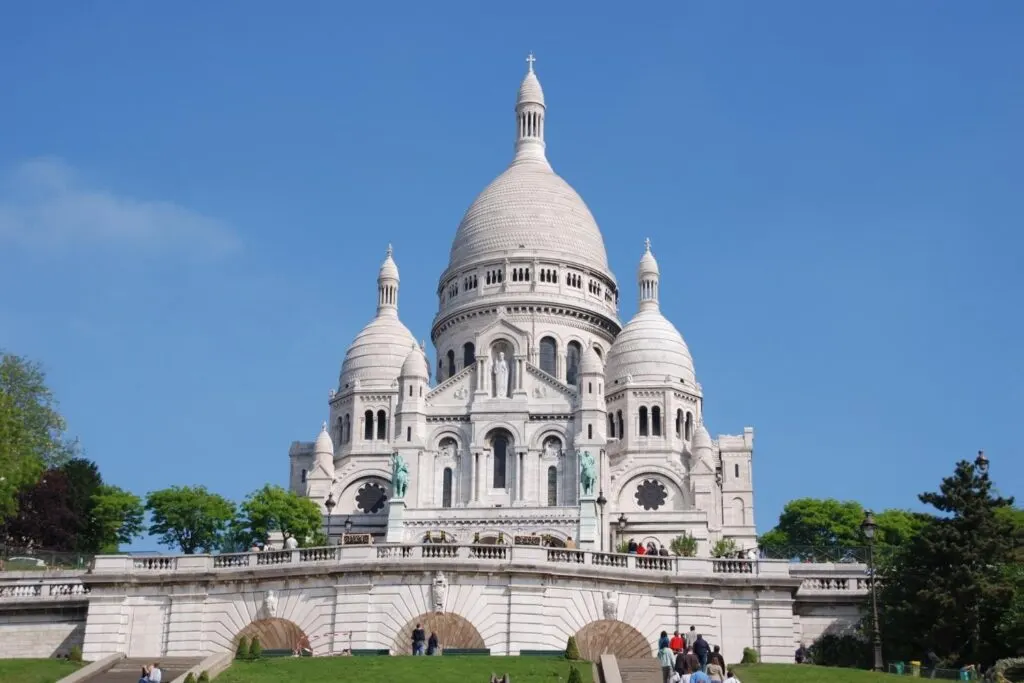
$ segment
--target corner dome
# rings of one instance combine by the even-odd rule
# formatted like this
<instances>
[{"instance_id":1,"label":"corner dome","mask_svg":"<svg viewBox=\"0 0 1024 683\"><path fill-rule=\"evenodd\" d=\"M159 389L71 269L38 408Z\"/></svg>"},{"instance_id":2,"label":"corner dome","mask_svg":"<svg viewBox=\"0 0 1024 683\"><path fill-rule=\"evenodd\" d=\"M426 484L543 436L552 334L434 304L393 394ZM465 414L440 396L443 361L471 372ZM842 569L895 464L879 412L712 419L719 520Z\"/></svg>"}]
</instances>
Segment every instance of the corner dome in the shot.
<instances>
[{"instance_id":1,"label":"corner dome","mask_svg":"<svg viewBox=\"0 0 1024 683\"><path fill-rule=\"evenodd\" d=\"M422 349L414 343L403 364L400 373L400 377L405 377L425 379L429 379L429 365Z\"/></svg>"},{"instance_id":2,"label":"corner dome","mask_svg":"<svg viewBox=\"0 0 1024 683\"><path fill-rule=\"evenodd\" d=\"M325 455L330 454L333 458L334 450L333 442L327 428L326 422L324 422L314 444L314 454L318 455L323 454Z\"/></svg>"},{"instance_id":3,"label":"corner dome","mask_svg":"<svg viewBox=\"0 0 1024 683\"><path fill-rule=\"evenodd\" d=\"M579 371L580 375L595 374L603 374L604 370L603 362L591 343L583 352Z\"/></svg>"},{"instance_id":4,"label":"corner dome","mask_svg":"<svg viewBox=\"0 0 1024 683\"><path fill-rule=\"evenodd\" d=\"M688 348L680 333L658 310L643 310L627 323L613 343L609 351L605 372L607 386L624 385L627 381L665 383L667 377L673 383L682 381L692 389L696 388L694 365Z\"/></svg>"},{"instance_id":5,"label":"corner dome","mask_svg":"<svg viewBox=\"0 0 1024 683\"><path fill-rule=\"evenodd\" d=\"M339 380L339 393L352 388L357 379L361 387L389 388L399 376L404 363L409 354L410 345L416 343L415 338L409 329L395 316L381 316L374 319L360 331L346 353Z\"/></svg>"},{"instance_id":6,"label":"corner dome","mask_svg":"<svg viewBox=\"0 0 1024 683\"><path fill-rule=\"evenodd\" d=\"M697 425L693 441L693 448L696 452L697 449L713 449L713 444L709 432L701 419Z\"/></svg>"}]
</instances>

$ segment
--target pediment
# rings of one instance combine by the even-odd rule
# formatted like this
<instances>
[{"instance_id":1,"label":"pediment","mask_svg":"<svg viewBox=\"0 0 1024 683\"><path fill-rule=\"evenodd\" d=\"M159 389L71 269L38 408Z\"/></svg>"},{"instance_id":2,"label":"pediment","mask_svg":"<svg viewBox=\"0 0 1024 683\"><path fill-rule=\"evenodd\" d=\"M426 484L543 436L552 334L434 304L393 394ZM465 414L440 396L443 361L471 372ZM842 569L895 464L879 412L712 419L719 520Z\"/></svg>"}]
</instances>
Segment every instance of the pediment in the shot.
<instances>
[{"instance_id":1,"label":"pediment","mask_svg":"<svg viewBox=\"0 0 1024 683\"><path fill-rule=\"evenodd\" d=\"M571 410L575 405L577 398L577 393L573 388L563 383L529 363L524 363L526 370L524 379L523 388L527 393L530 403L545 403L556 402L563 403L566 410Z\"/></svg>"},{"instance_id":2,"label":"pediment","mask_svg":"<svg viewBox=\"0 0 1024 683\"><path fill-rule=\"evenodd\" d=\"M504 339L512 341L517 355L525 356L528 352L530 335L526 330L515 325L500 315L497 319L478 332L476 336L476 347L478 356L482 349L489 349L494 342L499 339Z\"/></svg>"},{"instance_id":3,"label":"pediment","mask_svg":"<svg viewBox=\"0 0 1024 683\"><path fill-rule=\"evenodd\" d=\"M468 406L472 395L475 377L475 366L468 366L430 391L425 398L425 402L429 405L462 406Z\"/></svg>"}]
</instances>

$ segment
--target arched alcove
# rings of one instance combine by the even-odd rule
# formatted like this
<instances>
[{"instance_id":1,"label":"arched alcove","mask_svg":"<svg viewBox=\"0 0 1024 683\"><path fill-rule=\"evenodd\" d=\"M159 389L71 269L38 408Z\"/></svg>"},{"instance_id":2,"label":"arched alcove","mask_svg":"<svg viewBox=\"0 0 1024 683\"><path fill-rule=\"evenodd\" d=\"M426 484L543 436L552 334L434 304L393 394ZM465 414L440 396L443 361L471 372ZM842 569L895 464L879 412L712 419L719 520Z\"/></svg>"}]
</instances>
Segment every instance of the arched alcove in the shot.
<instances>
[{"instance_id":1,"label":"arched alcove","mask_svg":"<svg viewBox=\"0 0 1024 683\"><path fill-rule=\"evenodd\" d=\"M485 649L484 640L474 625L462 616L452 613L431 612L422 614L411 620L398 632L392 646L394 653L400 655L412 655L412 633L418 623L428 637L432 633L436 634L441 648L478 649Z\"/></svg>"},{"instance_id":2,"label":"arched alcove","mask_svg":"<svg viewBox=\"0 0 1024 683\"><path fill-rule=\"evenodd\" d=\"M268 618L254 621L241 630L234 638L233 643L235 648L242 637L251 642L254 637L258 637L261 647L265 650L311 650L308 638L301 628L293 622L285 619L277 618Z\"/></svg>"},{"instance_id":3,"label":"arched alcove","mask_svg":"<svg viewBox=\"0 0 1024 683\"><path fill-rule=\"evenodd\" d=\"M611 654L620 659L637 659L652 657L652 647L638 630L621 621L604 619L587 624L574 635L582 658L589 661L597 661L602 654Z\"/></svg>"}]
</instances>

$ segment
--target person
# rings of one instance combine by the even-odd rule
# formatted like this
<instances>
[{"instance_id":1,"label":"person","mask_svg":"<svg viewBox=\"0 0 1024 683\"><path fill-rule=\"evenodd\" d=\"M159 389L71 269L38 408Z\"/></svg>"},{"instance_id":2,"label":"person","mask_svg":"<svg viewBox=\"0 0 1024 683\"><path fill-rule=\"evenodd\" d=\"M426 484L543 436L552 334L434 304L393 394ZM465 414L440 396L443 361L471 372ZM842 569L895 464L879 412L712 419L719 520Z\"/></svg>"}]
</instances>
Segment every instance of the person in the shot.
<instances>
[{"instance_id":1,"label":"person","mask_svg":"<svg viewBox=\"0 0 1024 683\"><path fill-rule=\"evenodd\" d=\"M565 542L565 549L576 549L576 543L570 535Z\"/></svg>"},{"instance_id":2,"label":"person","mask_svg":"<svg viewBox=\"0 0 1024 683\"><path fill-rule=\"evenodd\" d=\"M436 633L432 632L427 642L427 655L436 655L439 647L438 639Z\"/></svg>"},{"instance_id":3,"label":"person","mask_svg":"<svg viewBox=\"0 0 1024 683\"><path fill-rule=\"evenodd\" d=\"M651 540L647 545L647 555L658 556L658 549L656 544Z\"/></svg>"},{"instance_id":4,"label":"person","mask_svg":"<svg viewBox=\"0 0 1024 683\"><path fill-rule=\"evenodd\" d=\"M703 638L702 634L698 634L694 643L693 648L694 652L698 659L700 664L700 668L702 672L707 665L711 649L707 641Z\"/></svg>"},{"instance_id":5,"label":"person","mask_svg":"<svg viewBox=\"0 0 1024 683\"><path fill-rule=\"evenodd\" d=\"M670 640L668 636L667 631L662 631L659 638L658 645L659 650L670 647Z\"/></svg>"},{"instance_id":6,"label":"person","mask_svg":"<svg viewBox=\"0 0 1024 683\"><path fill-rule=\"evenodd\" d=\"M713 662L718 664L721 668L723 672L723 674L726 669L726 664L723 656L720 650L720 646L715 645L712 653L709 657L709 663Z\"/></svg>"},{"instance_id":7,"label":"person","mask_svg":"<svg viewBox=\"0 0 1024 683\"><path fill-rule=\"evenodd\" d=\"M641 543L637 543L636 554L639 555L644 555L646 554L646 550L645 546Z\"/></svg>"},{"instance_id":8,"label":"person","mask_svg":"<svg viewBox=\"0 0 1024 683\"><path fill-rule=\"evenodd\" d=\"M699 659L693 651L692 646L687 648L686 653L684 656L684 666L687 672L693 674L701 668Z\"/></svg>"},{"instance_id":9,"label":"person","mask_svg":"<svg viewBox=\"0 0 1024 683\"><path fill-rule=\"evenodd\" d=\"M426 639L424 630L418 622L412 634L412 645L413 655L415 656L424 654L424 644Z\"/></svg>"},{"instance_id":10,"label":"person","mask_svg":"<svg viewBox=\"0 0 1024 683\"><path fill-rule=\"evenodd\" d=\"M683 640L678 630L676 630L670 640L669 648L676 654L683 652L684 648L683 644Z\"/></svg>"},{"instance_id":11,"label":"person","mask_svg":"<svg viewBox=\"0 0 1024 683\"><path fill-rule=\"evenodd\" d=\"M687 648L691 648L695 645L696 635L695 626L691 625L688 633L685 639L685 645Z\"/></svg>"},{"instance_id":12,"label":"person","mask_svg":"<svg viewBox=\"0 0 1024 683\"><path fill-rule=\"evenodd\" d=\"M937 654L932 650L927 651L927 657L929 664L931 668L931 672L929 678L934 679L936 676L936 672L938 668L940 663L940 659Z\"/></svg>"},{"instance_id":13,"label":"person","mask_svg":"<svg viewBox=\"0 0 1024 683\"><path fill-rule=\"evenodd\" d=\"M298 543L297 539L293 536L289 535L285 540L284 545L285 550L293 550L298 548Z\"/></svg>"},{"instance_id":14,"label":"person","mask_svg":"<svg viewBox=\"0 0 1024 683\"><path fill-rule=\"evenodd\" d=\"M149 672L149 668L145 666L141 667L141 674L138 683L150 683Z\"/></svg>"},{"instance_id":15,"label":"person","mask_svg":"<svg viewBox=\"0 0 1024 683\"><path fill-rule=\"evenodd\" d=\"M628 543L627 550L628 554L637 554L638 550L638 545L635 539L631 538Z\"/></svg>"},{"instance_id":16,"label":"person","mask_svg":"<svg viewBox=\"0 0 1024 683\"><path fill-rule=\"evenodd\" d=\"M725 675L724 668L715 661L709 661L706 667L706 673L711 680L720 683L723 681Z\"/></svg>"},{"instance_id":17,"label":"person","mask_svg":"<svg viewBox=\"0 0 1024 683\"><path fill-rule=\"evenodd\" d=\"M659 556L664 556L666 557L670 556L670 552L666 549L664 545L660 545L658 552Z\"/></svg>"},{"instance_id":18,"label":"person","mask_svg":"<svg viewBox=\"0 0 1024 683\"><path fill-rule=\"evenodd\" d=\"M803 643L801 643L795 654L795 660L797 664L801 664L809 661L809 653L807 649Z\"/></svg>"},{"instance_id":19,"label":"person","mask_svg":"<svg viewBox=\"0 0 1024 683\"><path fill-rule=\"evenodd\" d=\"M710 683L711 680L705 672L699 670L692 673L689 683Z\"/></svg>"},{"instance_id":20,"label":"person","mask_svg":"<svg viewBox=\"0 0 1024 683\"><path fill-rule=\"evenodd\" d=\"M671 650L666 643L664 646L659 646L658 657L661 666L663 683L670 683L673 670L674 658ZM667 636L664 638L667 642Z\"/></svg>"},{"instance_id":21,"label":"person","mask_svg":"<svg viewBox=\"0 0 1024 683\"><path fill-rule=\"evenodd\" d=\"M161 670L158 662L154 662L150 668L149 673L149 680L153 683L161 683L162 679L162 670Z\"/></svg>"},{"instance_id":22,"label":"person","mask_svg":"<svg viewBox=\"0 0 1024 683\"><path fill-rule=\"evenodd\" d=\"M734 671L730 670L727 672L726 683L742 683L735 675Z\"/></svg>"}]
</instances>

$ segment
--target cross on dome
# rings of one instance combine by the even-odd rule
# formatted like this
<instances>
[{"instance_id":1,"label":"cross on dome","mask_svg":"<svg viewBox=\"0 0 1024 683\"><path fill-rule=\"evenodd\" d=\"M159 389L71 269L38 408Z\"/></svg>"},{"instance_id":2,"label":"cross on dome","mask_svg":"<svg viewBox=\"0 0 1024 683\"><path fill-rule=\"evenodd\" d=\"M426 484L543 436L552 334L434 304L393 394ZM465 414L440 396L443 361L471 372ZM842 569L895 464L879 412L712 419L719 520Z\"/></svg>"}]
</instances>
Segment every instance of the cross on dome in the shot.
<instances>
[{"instance_id":1,"label":"cross on dome","mask_svg":"<svg viewBox=\"0 0 1024 683\"><path fill-rule=\"evenodd\" d=\"M387 247L386 256L388 257L392 257L393 253L392 243L389 243Z\"/></svg>"},{"instance_id":2,"label":"cross on dome","mask_svg":"<svg viewBox=\"0 0 1024 683\"><path fill-rule=\"evenodd\" d=\"M528 66L528 72L532 73L534 70L533 65L536 60L531 50L526 59Z\"/></svg>"},{"instance_id":3,"label":"cross on dome","mask_svg":"<svg viewBox=\"0 0 1024 683\"><path fill-rule=\"evenodd\" d=\"M649 253L651 250L651 242L650 238L645 238L645 251Z\"/></svg>"}]
</instances>

